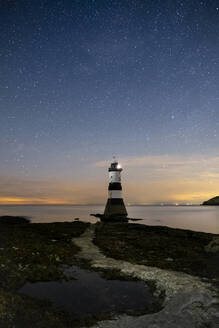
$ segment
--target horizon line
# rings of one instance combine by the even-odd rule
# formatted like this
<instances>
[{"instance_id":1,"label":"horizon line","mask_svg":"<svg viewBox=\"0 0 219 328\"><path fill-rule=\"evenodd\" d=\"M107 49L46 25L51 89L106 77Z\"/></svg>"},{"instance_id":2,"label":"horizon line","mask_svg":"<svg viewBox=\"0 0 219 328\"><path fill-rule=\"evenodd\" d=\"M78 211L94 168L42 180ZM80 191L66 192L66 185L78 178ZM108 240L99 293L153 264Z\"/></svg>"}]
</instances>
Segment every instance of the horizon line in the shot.
<instances>
[{"instance_id":1,"label":"horizon line","mask_svg":"<svg viewBox=\"0 0 219 328\"><path fill-rule=\"evenodd\" d=\"M79 204L65 203L21 203L2 203L0 206L105 206L105 203L87 203L83 204L77 203ZM160 203L129 203L125 205L127 206L195 206L202 205L202 203L169 203L162 202Z\"/></svg>"}]
</instances>

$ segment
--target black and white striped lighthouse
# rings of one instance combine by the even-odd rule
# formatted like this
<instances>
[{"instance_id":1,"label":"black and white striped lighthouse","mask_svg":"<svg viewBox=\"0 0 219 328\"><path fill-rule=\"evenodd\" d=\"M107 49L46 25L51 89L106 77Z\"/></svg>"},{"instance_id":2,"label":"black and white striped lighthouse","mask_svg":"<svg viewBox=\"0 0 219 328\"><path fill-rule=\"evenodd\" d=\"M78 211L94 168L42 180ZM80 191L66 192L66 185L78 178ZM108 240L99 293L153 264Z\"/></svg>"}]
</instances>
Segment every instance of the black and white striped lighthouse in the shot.
<instances>
[{"instance_id":1,"label":"black and white striped lighthouse","mask_svg":"<svg viewBox=\"0 0 219 328\"><path fill-rule=\"evenodd\" d=\"M104 213L104 218L109 219L126 218L128 214L126 210L124 202L122 196L121 175L122 169L118 162L117 162L115 158L108 170L109 172L109 181L108 194L108 198Z\"/></svg>"}]
</instances>

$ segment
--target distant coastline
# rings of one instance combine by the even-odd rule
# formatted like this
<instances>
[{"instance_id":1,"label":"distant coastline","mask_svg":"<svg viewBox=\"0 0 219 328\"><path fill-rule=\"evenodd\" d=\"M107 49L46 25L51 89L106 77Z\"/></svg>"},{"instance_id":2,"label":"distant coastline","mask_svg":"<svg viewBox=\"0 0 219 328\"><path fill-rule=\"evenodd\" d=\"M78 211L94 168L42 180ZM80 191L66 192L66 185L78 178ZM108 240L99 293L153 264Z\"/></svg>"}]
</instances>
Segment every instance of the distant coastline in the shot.
<instances>
[{"instance_id":1,"label":"distant coastline","mask_svg":"<svg viewBox=\"0 0 219 328\"><path fill-rule=\"evenodd\" d=\"M203 202L202 205L206 206L206 205L210 206L208 205L213 206L219 206L219 196L215 196L217 197L214 197L208 200Z\"/></svg>"}]
</instances>

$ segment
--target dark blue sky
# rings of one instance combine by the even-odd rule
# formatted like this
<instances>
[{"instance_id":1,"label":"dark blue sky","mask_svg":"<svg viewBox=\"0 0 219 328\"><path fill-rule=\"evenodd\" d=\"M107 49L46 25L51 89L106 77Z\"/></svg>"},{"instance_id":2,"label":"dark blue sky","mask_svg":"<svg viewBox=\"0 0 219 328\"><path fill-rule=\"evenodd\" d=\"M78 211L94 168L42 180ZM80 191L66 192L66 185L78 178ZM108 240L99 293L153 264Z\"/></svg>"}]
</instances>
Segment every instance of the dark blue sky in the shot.
<instances>
[{"instance_id":1,"label":"dark blue sky","mask_svg":"<svg viewBox=\"0 0 219 328\"><path fill-rule=\"evenodd\" d=\"M180 156L201 158L218 157L219 116L219 1L158 1L121 1L85 0L77 1L9 0L0 2L0 119L1 123L0 136L0 175L13 185L13 180L30 183L57 179L57 184L71 181L74 187L83 184L88 188L92 186L92 181L99 178L99 171L94 169L95 163L111 159L114 154L128 162L136 158L171 156L175 157ZM11 187L10 191L5 189L0 194L2 198L19 197L28 198L30 194L30 187L20 193ZM47 189L42 196L41 190L38 196L44 199L51 198ZM104 176L101 172L100 179Z\"/></svg>"}]
</instances>

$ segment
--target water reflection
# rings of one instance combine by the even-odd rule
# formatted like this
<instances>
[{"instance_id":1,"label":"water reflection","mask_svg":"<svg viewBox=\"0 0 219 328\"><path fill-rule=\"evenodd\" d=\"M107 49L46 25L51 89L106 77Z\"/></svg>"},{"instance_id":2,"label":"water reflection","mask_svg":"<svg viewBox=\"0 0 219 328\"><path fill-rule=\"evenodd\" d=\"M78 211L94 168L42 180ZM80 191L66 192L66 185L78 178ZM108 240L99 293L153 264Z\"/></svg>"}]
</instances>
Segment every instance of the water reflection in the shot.
<instances>
[{"instance_id":1,"label":"water reflection","mask_svg":"<svg viewBox=\"0 0 219 328\"><path fill-rule=\"evenodd\" d=\"M73 265L67 272L75 279L67 282L48 282L26 283L19 291L23 293L41 299L49 299L57 306L66 308L74 312L79 317L95 314L110 312L137 314L153 312L158 308L155 303L155 299L144 282L138 281L130 281L108 280L102 278L98 273L86 271Z\"/></svg>"}]
</instances>

